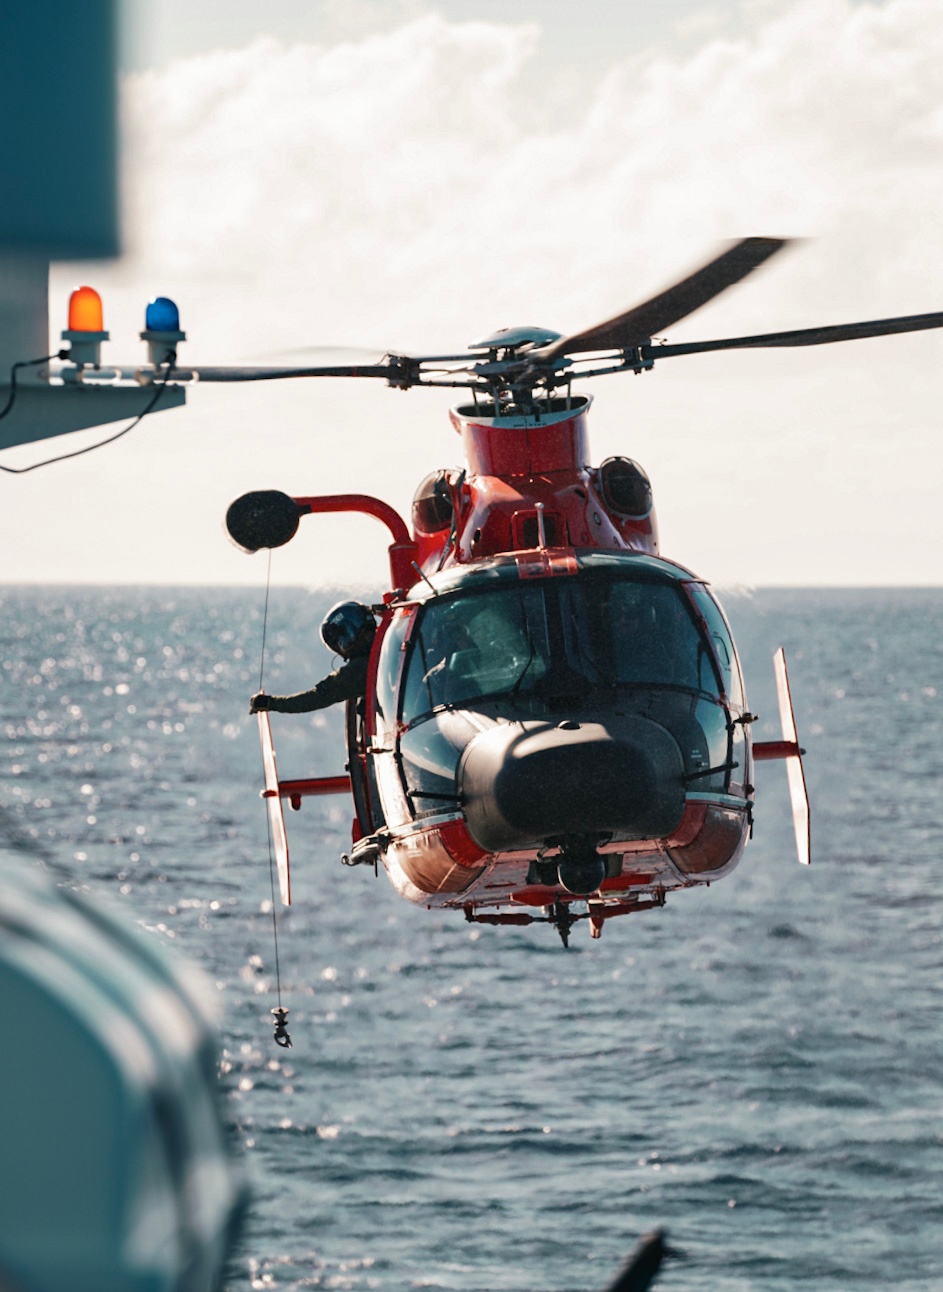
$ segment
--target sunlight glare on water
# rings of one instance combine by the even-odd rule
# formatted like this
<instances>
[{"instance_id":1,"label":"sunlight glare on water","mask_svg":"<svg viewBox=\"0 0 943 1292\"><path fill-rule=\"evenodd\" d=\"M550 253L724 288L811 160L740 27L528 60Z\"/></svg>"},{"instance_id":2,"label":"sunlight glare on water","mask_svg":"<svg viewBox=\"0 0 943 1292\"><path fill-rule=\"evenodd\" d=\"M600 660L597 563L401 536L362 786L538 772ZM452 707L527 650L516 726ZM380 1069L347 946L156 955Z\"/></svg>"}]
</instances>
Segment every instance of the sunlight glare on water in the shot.
<instances>
[{"instance_id":1,"label":"sunlight glare on water","mask_svg":"<svg viewBox=\"0 0 943 1292\"><path fill-rule=\"evenodd\" d=\"M725 602L744 658L758 739L779 737L771 654L785 645L813 806L813 867L797 866L782 766L758 767L757 835L732 879L670 898L665 909L610 923L597 943L578 925L568 953L547 927L470 929L459 915L411 908L368 868L343 869L351 809L344 799L306 800L300 814L289 813L294 906L277 909L281 983L294 1048L275 1047L269 1010L277 1003L269 872L256 725L246 705L258 682L262 594L256 590L2 589L5 760L0 781L2 843L115 903L205 970L220 992L224 1012L220 1079L231 1125L253 1185L254 1201L227 1288L593 1289L605 1286L640 1233L663 1224L683 1257L665 1267L658 1286L690 1292L915 1290L939 1287L943 1233L940 1050L943 878L938 859L943 768L943 591L763 592ZM316 633L332 594L273 593L265 684L272 690L302 690L330 666ZM341 712L274 720L282 777L338 773L345 762Z\"/></svg>"}]
</instances>

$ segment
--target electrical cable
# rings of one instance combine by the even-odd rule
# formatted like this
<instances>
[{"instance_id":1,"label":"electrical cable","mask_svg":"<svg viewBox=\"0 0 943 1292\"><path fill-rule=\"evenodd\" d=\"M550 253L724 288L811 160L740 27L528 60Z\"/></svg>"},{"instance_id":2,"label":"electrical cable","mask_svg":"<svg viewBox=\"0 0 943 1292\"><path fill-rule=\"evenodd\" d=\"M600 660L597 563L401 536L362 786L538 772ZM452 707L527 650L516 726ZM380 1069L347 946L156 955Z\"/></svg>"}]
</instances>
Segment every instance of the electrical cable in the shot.
<instances>
[{"instance_id":1,"label":"electrical cable","mask_svg":"<svg viewBox=\"0 0 943 1292\"><path fill-rule=\"evenodd\" d=\"M10 381L10 393L4 406L0 411L0 421L12 411L17 395L17 386L16 375L19 369L28 367L39 366L56 358L62 359L67 357L68 352L63 350L50 355L34 360L16 362L11 366Z\"/></svg>"},{"instance_id":2,"label":"electrical cable","mask_svg":"<svg viewBox=\"0 0 943 1292\"><path fill-rule=\"evenodd\" d=\"M153 396L144 409L126 426L116 433L92 445L40 461L25 467L15 468L0 464L0 471L10 474L23 474L54 463L83 455L105 446L119 439L131 431L149 414L153 411L162 396L175 367L176 357L175 353L170 353L166 361L166 369L162 380L156 384ZM16 394L15 372L17 368L43 363L52 358L61 357L68 352L61 352L57 355L49 356L45 359L21 362L13 365L11 372L11 391L5 407L0 413L0 420L12 409Z\"/></svg>"}]
</instances>

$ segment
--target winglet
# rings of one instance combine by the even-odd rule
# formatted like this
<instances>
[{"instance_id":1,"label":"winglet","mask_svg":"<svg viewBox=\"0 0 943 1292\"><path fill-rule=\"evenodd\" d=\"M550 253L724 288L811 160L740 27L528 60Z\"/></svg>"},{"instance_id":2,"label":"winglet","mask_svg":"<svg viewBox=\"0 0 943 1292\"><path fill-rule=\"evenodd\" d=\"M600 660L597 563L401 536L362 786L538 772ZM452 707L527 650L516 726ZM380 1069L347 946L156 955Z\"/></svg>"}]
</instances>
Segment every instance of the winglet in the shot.
<instances>
[{"instance_id":1,"label":"winglet","mask_svg":"<svg viewBox=\"0 0 943 1292\"><path fill-rule=\"evenodd\" d=\"M265 786L262 795L266 802L272 840L275 852L281 900L286 906L291 904L289 859L287 839L283 808L278 780L276 760L268 710L257 713L261 743Z\"/></svg>"}]
</instances>

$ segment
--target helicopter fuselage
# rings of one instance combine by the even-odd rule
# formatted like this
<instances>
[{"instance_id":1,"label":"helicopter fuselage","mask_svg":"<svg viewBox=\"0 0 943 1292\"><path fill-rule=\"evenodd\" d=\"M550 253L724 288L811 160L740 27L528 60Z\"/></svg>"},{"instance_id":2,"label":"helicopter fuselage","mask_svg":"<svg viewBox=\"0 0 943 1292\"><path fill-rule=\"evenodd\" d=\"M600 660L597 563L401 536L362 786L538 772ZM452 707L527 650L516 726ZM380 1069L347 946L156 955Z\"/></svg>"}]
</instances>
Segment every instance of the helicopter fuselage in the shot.
<instances>
[{"instance_id":1,"label":"helicopter fuselage","mask_svg":"<svg viewBox=\"0 0 943 1292\"><path fill-rule=\"evenodd\" d=\"M349 767L357 812L352 860L380 859L400 895L431 907L461 907L469 919L523 922L529 908L546 908L555 923L567 904L584 899L595 933L610 916L662 903L667 890L713 881L732 870L744 847L751 823L752 769L748 720L737 654L724 615L708 587L689 571L660 557L650 486L642 468L622 457L589 467L585 423L589 399L554 400L539 416L496 416L486 407L457 407L451 416L464 444L467 469L434 473L421 483L412 507L416 581L388 596L372 653L366 701L348 714Z\"/></svg>"}]
</instances>

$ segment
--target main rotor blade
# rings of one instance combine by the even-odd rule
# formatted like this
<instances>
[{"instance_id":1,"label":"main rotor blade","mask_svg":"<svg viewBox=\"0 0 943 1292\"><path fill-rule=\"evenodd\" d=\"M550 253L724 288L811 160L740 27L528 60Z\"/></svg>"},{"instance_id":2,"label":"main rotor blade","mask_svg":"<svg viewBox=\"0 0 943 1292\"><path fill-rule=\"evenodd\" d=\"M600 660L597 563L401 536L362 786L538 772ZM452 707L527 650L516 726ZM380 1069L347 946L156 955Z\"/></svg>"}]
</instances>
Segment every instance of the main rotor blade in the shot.
<instances>
[{"instance_id":1,"label":"main rotor blade","mask_svg":"<svg viewBox=\"0 0 943 1292\"><path fill-rule=\"evenodd\" d=\"M401 370L389 362L372 365L342 365L303 367L287 366L274 367L245 365L241 366L182 366L173 368L168 379L171 383L192 381L209 382L244 382L319 377L368 377L389 378Z\"/></svg>"},{"instance_id":2,"label":"main rotor blade","mask_svg":"<svg viewBox=\"0 0 943 1292\"><path fill-rule=\"evenodd\" d=\"M390 352L389 347L369 347L358 345L310 345L283 349L258 356L261 361L297 362L306 359L312 362L334 363L362 361L372 363L378 362Z\"/></svg>"},{"instance_id":3,"label":"main rotor blade","mask_svg":"<svg viewBox=\"0 0 943 1292\"><path fill-rule=\"evenodd\" d=\"M713 351L743 348L771 348L815 345L938 328L943 326L943 312L925 314L841 325L836 325L743 337L661 346L643 346L643 357L654 359Z\"/></svg>"},{"instance_id":4,"label":"main rotor blade","mask_svg":"<svg viewBox=\"0 0 943 1292\"><path fill-rule=\"evenodd\" d=\"M565 337L540 352L541 358L550 358L579 352L631 348L645 343L671 325L695 311L730 286L740 281L786 245L789 240L758 237L750 237L737 243L689 276L648 301L583 332Z\"/></svg>"}]
</instances>

